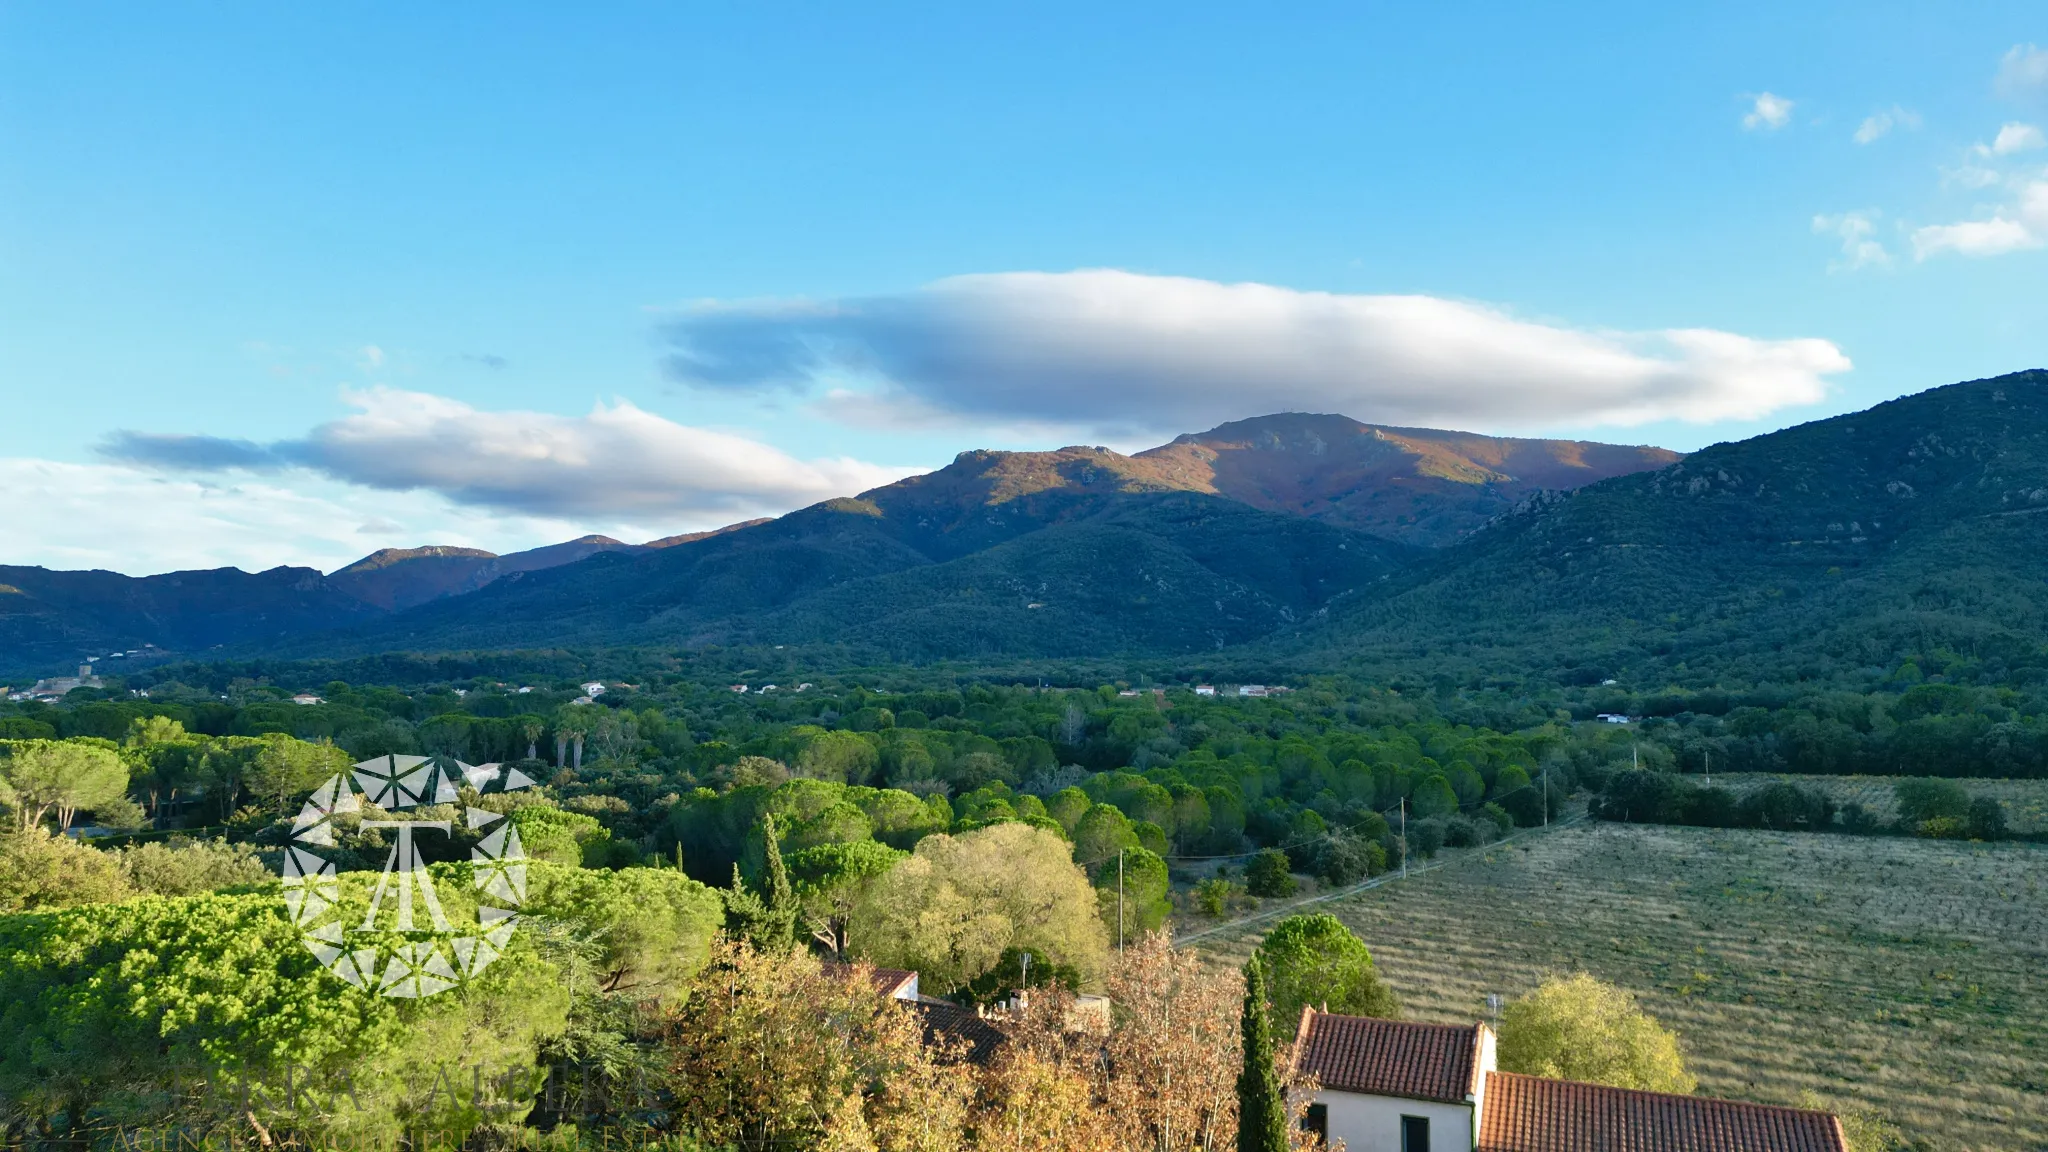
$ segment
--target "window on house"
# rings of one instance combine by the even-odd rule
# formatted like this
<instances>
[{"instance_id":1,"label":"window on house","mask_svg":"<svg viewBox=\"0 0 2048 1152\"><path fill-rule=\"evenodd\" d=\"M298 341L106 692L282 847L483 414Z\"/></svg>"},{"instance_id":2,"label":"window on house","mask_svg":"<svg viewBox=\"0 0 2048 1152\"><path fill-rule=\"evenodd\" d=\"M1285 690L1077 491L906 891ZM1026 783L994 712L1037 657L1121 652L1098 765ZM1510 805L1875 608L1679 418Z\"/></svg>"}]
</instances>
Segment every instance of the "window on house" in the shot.
<instances>
[{"instance_id":1,"label":"window on house","mask_svg":"<svg viewBox=\"0 0 2048 1152\"><path fill-rule=\"evenodd\" d=\"M1301 1122L1302 1129L1315 1135L1326 1142L1328 1133L1327 1105L1319 1103L1308 1105Z\"/></svg>"},{"instance_id":2,"label":"window on house","mask_svg":"<svg viewBox=\"0 0 2048 1152\"><path fill-rule=\"evenodd\" d=\"M1401 1152L1430 1152L1429 1121L1427 1117L1404 1115L1401 1118Z\"/></svg>"}]
</instances>

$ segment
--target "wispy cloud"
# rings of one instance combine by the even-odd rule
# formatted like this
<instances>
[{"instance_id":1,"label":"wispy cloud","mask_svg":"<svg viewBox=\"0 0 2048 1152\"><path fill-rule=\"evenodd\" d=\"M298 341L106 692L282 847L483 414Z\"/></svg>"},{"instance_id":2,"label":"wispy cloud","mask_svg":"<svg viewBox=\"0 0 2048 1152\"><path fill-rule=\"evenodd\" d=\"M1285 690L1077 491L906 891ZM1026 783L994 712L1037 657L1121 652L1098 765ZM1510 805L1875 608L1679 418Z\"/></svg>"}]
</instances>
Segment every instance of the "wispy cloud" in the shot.
<instances>
[{"instance_id":1,"label":"wispy cloud","mask_svg":"<svg viewBox=\"0 0 2048 1152\"><path fill-rule=\"evenodd\" d=\"M1829 215L1816 215L1812 221L1813 232L1834 236L1841 242L1841 259L1830 264L1831 270L1852 270L1874 266L1885 266L1891 263L1891 255L1874 236L1878 211L1873 209Z\"/></svg>"},{"instance_id":2,"label":"wispy cloud","mask_svg":"<svg viewBox=\"0 0 2048 1152\"><path fill-rule=\"evenodd\" d=\"M1743 128L1750 130L1776 130L1785 126L1790 120L1795 102L1766 91L1754 95L1751 109L1742 119Z\"/></svg>"},{"instance_id":3,"label":"wispy cloud","mask_svg":"<svg viewBox=\"0 0 2048 1152\"><path fill-rule=\"evenodd\" d=\"M463 354L462 359L467 362L492 370L503 370L509 367L510 363L507 358L496 354L486 353L482 354Z\"/></svg>"},{"instance_id":4,"label":"wispy cloud","mask_svg":"<svg viewBox=\"0 0 2048 1152\"><path fill-rule=\"evenodd\" d=\"M677 424L621 401L576 418L529 411L484 411L444 397L379 387L344 394L357 413L315 428L305 438L265 444L196 435L120 432L100 447L103 457L122 463L175 472L309 470L340 481L377 489L432 492L464 505L556 518L719 516L740 517L773 513L892 481L919 469L881 466L844 458L803 461L744 436Z\"/></svg>"},{"instance_id":5,"label":"wispy cloud","mask_svg":"<svg viewBox=\"0 0 2048 1152\"><path fill-rule=\"evenodd\" d=\"M1890 109L1874 113L1863 121L1853 135L1854 141L1859 144L1870 144L1890 133L1894 128L1913 129L1919 127L1921 120L1918 114L1895 105Z\"/></svg>"},{"instance_id":6,"label":"wispy cloud","mask_svg":"<svg viewBox=\"0 0 2048 1152\"><path fill-rule=\"evenodd\" d=\"M2003 56L1994 84L1997 91L2010 98L2019 98L2048 92L2048 51L2029 43L2014 46Z\"/></svg>"},{"instance_id":7,"label":"wispy cloud","mask_svg":"<svg viewBox=\"0 0 2048 1152\"><path fill-rule=\"evenodd\" d=\"M667 326L669 375L699 388L831 394L828 406L902 411L926 422L944 413L981 423L1023 421L1096 431L1113 440L1145 433L1171 433L1278 410L1335 411L1372 421L1508 429L1752 417L1824 397L1826 377L1851 367L1837 346L1820 339L1769 340L1704 329L1615 332L1537 323L1486 305L1424 296L1347 295L1104 270L1061 273L1003 273L952 277L911 293L826 301L717 303L692 306Z\"/></svg>"}]
</instances>

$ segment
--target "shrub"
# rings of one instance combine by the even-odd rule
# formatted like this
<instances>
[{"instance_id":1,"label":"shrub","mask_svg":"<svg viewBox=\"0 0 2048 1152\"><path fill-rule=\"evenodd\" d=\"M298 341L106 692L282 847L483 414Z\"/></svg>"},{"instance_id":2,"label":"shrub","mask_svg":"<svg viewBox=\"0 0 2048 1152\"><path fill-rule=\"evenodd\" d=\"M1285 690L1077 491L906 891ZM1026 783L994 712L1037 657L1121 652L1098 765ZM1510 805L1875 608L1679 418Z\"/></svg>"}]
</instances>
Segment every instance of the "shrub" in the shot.
<instances>
[{"instance_id":1,"label":"shrub","mask_svg":"<svg viewBox=\"0 0 2048 1152\"><path fill-rule=\"evenodd\" d=\"M1953 816L1938 816L1918 822L1914 827L1914 834L1923 838L1938 839L1968 839L1970 834L1968 821L1964 818Z\"/></svg>"},{"instance_id":2,"label":"shrub","mask_svg":"<svg viewBox=\"0 0 2048 1152\"><path fill-rule=\"evenodd\" d=\"M1408 836L1409 848L1415 857L1426 859L1432 856L1444 846L1448 829L1444 820L1434 819L1411 821Z\"/></svg>"},{"instance_id":3,"label":"shrub","mask_svg":"<svg viewBox=\"0 0 2048 1152\"><path fill-rule=\"evenodd\" d=\"M1192 890L1196 908L1204 914L1214 917L1223 916L1236 896L1243 891L1241 886L1223 877L1212 877L1197 883Z\"/></svg>"},{"instance_id":4,"label":"shrub","mask_svg":"<svg viewBox=\"0 0 2048 1152\"><path fill-rule=\"evenodd\" d=\"M1450 818L1445 824L1445 843L1451 847L1475 847L1496 840L1499 834L1497 826L1489 819L1461 815Z\"/></svg>"},{"instance_id":5,"label":"shrub","mask_svg":"<svg viewBox=\"0 0 2048 1152\"><path fill-rule=\"evenodd\" d=\"M1284 897L1293 895L1299 887L1292 873L1288 854L1278 849L1270 848L1261 851L1254 856L1246 867L1246 888L1252 895L1264 897Z\"/></svg>"},{"instance_id":6,"label":"shrub","mask_svg":"<svg viewBox=\"0 0 2048 1152\"><path fill-rule=\"evenodd\" d=\"M1968 834L1971 839L1992 841L2005 838L2007 830L2003 807L1995 797L1981 796L1971 800L1966 819Z\"/></svg>"},{"instance_id":7,"label":"shrub","mask_svg":"<svg viewBox=\"0 0 2048 1152\"><path fill-rule=\"evenodd\" d=\"M1901 825L1912 828L1938 818L1966 819L1971 799L1961 786L1949 781L1929 779L1913 779L1898 782L1894 787Z\"/></svg>"}]
</instances>

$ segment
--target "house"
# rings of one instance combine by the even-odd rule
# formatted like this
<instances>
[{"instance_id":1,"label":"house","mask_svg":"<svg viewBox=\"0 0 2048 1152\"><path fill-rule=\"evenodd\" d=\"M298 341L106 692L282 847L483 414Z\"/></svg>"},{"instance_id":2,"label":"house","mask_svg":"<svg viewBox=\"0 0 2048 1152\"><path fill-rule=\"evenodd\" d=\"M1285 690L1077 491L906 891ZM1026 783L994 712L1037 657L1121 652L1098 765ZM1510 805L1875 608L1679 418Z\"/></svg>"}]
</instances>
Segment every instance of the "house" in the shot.
<instances>
[{"instance_id":1,"label":"house","mask_svg":"<svg viewBox=\"0 0 2048 1152\"><path fill-rule=\"evenodd\" d=\"M1605 713L1597 714L1596 719L1602 722L1614 724L1626 724L1632 722L1633 718L1627 714Z\"/></svg>"},{"instance_id":2,"label":"house","mask_svg":"<svg viewBox=\"0 0 2048 1152\"><path fill-rule=\"evenodd\" d=\"M1295 1071L1315 1077L1320 1087L1303 1123L1332 1142L1340 1139L1351 1152L1441 1152L1476 1149L1487 1073L1494 1064L1495 1035L1484 1023L1464 1027L1403 1022L1325 1013L1306 1007L1297 1031Z\"/></svg>"},{"instance_id":3,"label":"house","mask_svg":"<svg viewBox=\"0 0 2048 1152\"><path fill-rule=\"evenodd\" d=\"M568 706L576 706L593 705L595 702L594 698L588 695L584 695L576 698L568 702Z\"/></svg>"},{"instance_id":4,"label":"house","mask_svg":"<svg viewBox=\"0 0 2048 1152\"><path fill-rule=\"evenodd\" d=\"M1238 694L1239 698L1262 698L1269 695L1269 689L1263 685L1253 684L1239 685Z\"/></svg>"},{"instance_id":5,"label":"house","mask_svg":"<svg viewBox=\"0 0 2048 1152\"><path fill-rule=\"evenodd\" d=\"M1354 1152L1848 1152L1839 1120L1830 1113L1695 1096L1682 1096L1499 1072L1494 1034L1486 1025L1445 1026L1330 1014L1305 1007L1297 1032L1293 1071L1315 1077L1318 1087L1302 1124Z\"/></svg>"},{"instance_id":6,"label":"house","mask_svg":"<svg viewBox=\"0 0 2048 1152\"><path fill-rule=\"evenodd\" d=\"M324 704L324 700L320 696L308 693L300 693L291 697L291 702L298 705L307 706Z\"/></svg>"},{"instance_id":7,"label":"house","mask_svg":"<svg viewBox=\"0 0 2048 1152\"><path fill-rule=\"evenodd\" d=\"M1195 694L1199 697L1212 697L1216 696L1216 689L1213 685L1205 684L1197 684L1194 689Z\"/></svg>"},{"instance_id":8,"label":"house","mask_svg":"<svg viewBox=\"0 0 2048 1152\"><path fill-rule=\"evenodd\" d=\"M730 686L730 691L740 694L745 694L748 690L747 684L735 684Z\"/></svg>"},{"instance_id":9,"label":"house","mask_svg":"<svg viewBox=\"0 0 2048 1152\"><path fill-rule=\"evenodd\" d=\"M1126 689L1118 692L1119 698L1135 698L1141 696L1141 691L1134 689Z\"/></svg>"},{"instance_id":10,"label":"house","mask_svg":"<svg viewBox=\"0 0 2048 1152\"><path fill-rule=\"evenodd\" d=\"M606 687L602 682L592 681L580 685L582 691L585 696L594 698L605 693Z\"/></svg>"}]
</instances>

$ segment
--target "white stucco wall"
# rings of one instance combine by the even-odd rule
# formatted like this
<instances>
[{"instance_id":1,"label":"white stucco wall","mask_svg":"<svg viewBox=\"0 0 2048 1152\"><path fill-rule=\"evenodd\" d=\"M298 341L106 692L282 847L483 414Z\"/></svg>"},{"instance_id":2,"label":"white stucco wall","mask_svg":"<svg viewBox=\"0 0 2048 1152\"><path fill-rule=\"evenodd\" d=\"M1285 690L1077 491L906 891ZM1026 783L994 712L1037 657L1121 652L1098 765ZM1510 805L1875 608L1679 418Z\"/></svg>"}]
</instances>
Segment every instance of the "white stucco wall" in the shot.
<instances>
[{"instance_id":1,"label":"white stucco wall","mask_svg":"<svg viewBox=\"0 0 2048 1152\"><path fill-rule=\"evenodd\" d=\"M1427 1117L1430 1121L1431 1152L1471 1152L1475 1143L1473 1108L1462 1104L1456 1105L1323 1089L1313 1099L1327 1106L1327 1134L1333 1146L1340 1139L1348 1152L1401 1152L1400 1119L1403 1115Z\"/></svg>"}]
</instances>

